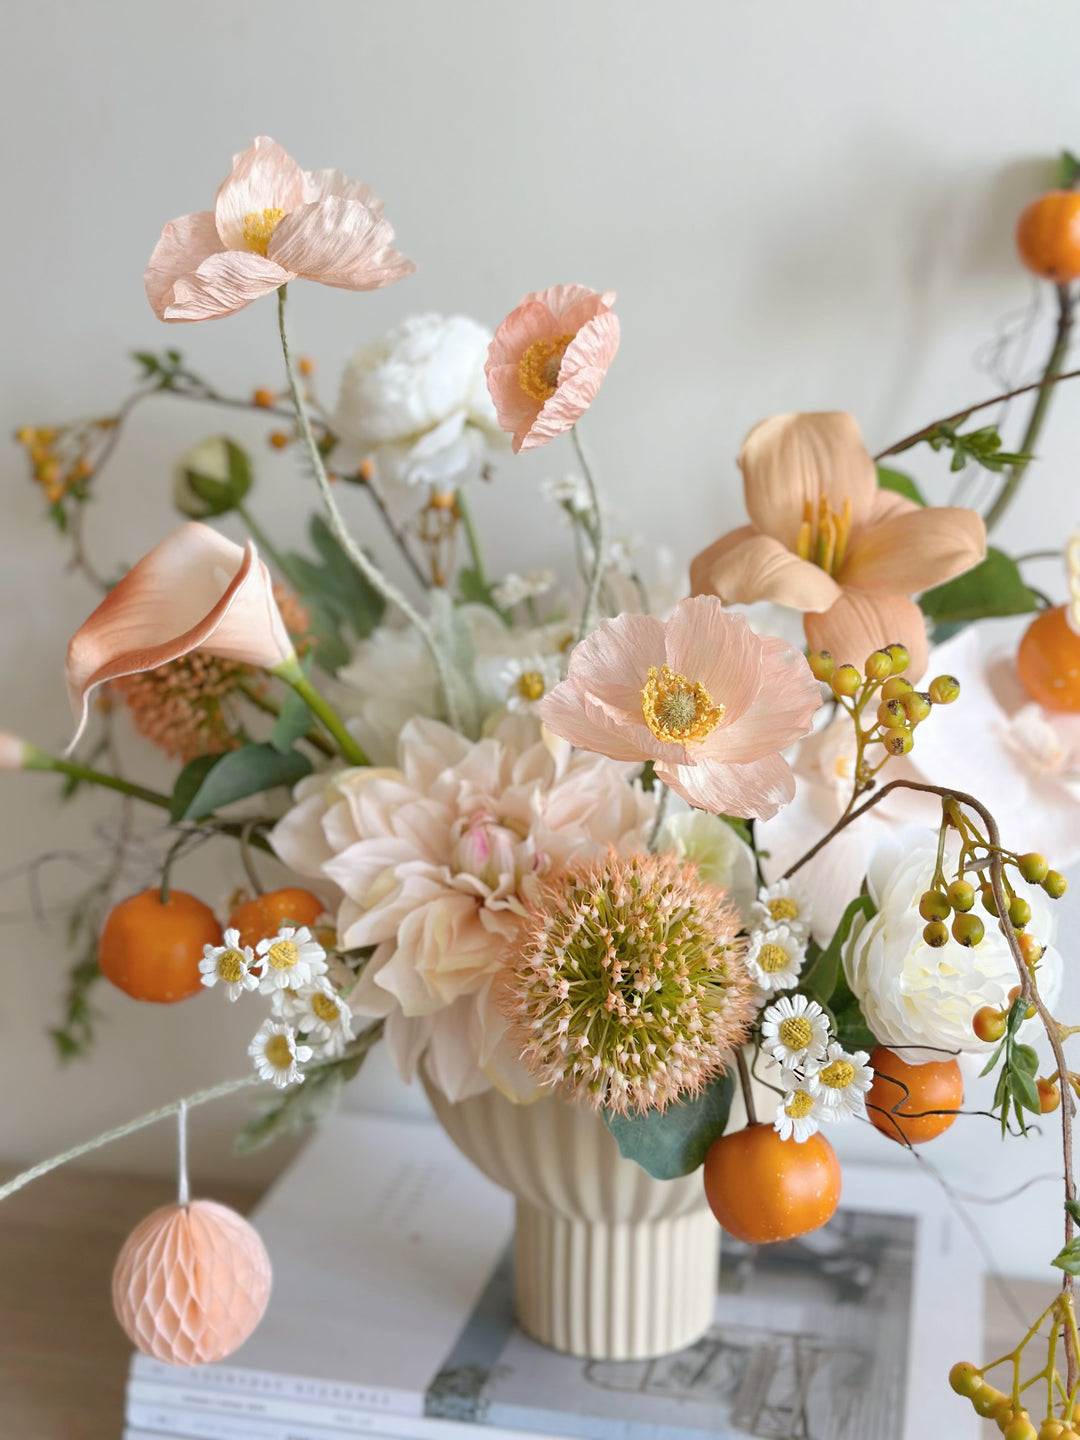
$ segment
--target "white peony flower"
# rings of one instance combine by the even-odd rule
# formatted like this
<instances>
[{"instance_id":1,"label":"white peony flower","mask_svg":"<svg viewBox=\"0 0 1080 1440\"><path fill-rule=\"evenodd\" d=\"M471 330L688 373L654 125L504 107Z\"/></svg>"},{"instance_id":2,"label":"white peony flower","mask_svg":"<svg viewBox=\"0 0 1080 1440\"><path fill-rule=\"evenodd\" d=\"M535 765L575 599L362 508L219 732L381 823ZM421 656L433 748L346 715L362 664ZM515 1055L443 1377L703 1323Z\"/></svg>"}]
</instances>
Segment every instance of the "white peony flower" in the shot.
<instances>
[{"instance_id":1,"label":"white peony flower","mask_svg":"<svg viewBox=\"0 0 1080 1440\"><path fill-rule=\"evenodd\" d=\"M989 916L981 943L967 948L952 940L939 949L927 945L922 936L925 922L918 912L919 899L931 882L936 860L936 833L910 826L880 840L870 858L866 882L878 912L873 918L857 917L844 956L845 973L871 1031L882 1045L912 1047L903 1057L910 1065L931 1062L960 1051L982 1053L994 1047L977 1039L971 1027L974 1014L980 1007L1007 1008L1009 991L1018 983L1018 975L1007 941ZM1052 902L1042 890L1009 877L1032 908L1030 930L1046 947L1036 973L1041 994L1051 1006L1057 995L1062 973L1061 957L1053 946L1057 926Z\"/></svg>"},{"instance_id":2,"label":"white peony flower","mask_svg":"<svg viewBox=\"0 0 1080 1440\"><path fill-rule=\"evenodd\" d=\"M784 924L775 927L758 929L752 933L746 956L746 963L756 984L765 992L779 992L793 988L798 982L805 957L805 942Z\"/></svg>"},{"instance_id":3,"label":"white peony flower","mask_svg":"<svg viewBox=\"0 0 1080 1440\"><path fill-rule=\"evenodd\" d=\"M829 1044L827 1052L821 1061L806 1068L806 1086L810 1093L823 1107L823 1118L830 1121L865 1115L865 1097L874 1082L874 1072L868 1064L869 1054L863 1051L848 1052L836 1041Z\"/></svg>"},{"instance_id":4,"label":"white peony flower","mask_svg":"<svg viewBox=\"0 0 1080 1440\"><path fill-rule=\"evenodd\" d=\"M708 812L691 809L673 795L668 803L684 807L666 818L660 830L655 848L661 853L671 853L696 865L699 878L726 891L742 919L744 927L748 927L757 889L757 871L753 852L727 822Z\"/></svg>"},{"instance_id":5,"label":"white peony flower","mask_svg":"<svg viewBox=\"0 0 1080 1440\"><path fill-rule=\"evenodd\" d=\"M353 469L366 454L374 456L380 481L391 486L428 486L451 491L479 470L490 447L505 445L483 371L492 334L468 317L425 314L409 318L379 340L358 350L345 367L333 427L340 441L332 460L341 469Z\"/></svg>"},{"instance_id":6,"label":"white peony flower","mask_svg":"<svg viewBox=\"0 0 1080 1440\"><path fill-rule=\"evenodd\" d=\"M261 965L260 992L271 995L274 990L287 988L294 989L309 984L327 971L326 951L306 927L295 928L284 925L276 936L260 940L256 948L257 962Z\"/></svg>"},{"instance_id":7,"label":"white peony flower","mask_svg":"<svg viewBox=\"0 0 1080 1440\"><path fill-rule=\"evenodd\" d=\"M304 1075L300 1067L314 1056L311 1047L298 1044L294 1030L289 1024L267 1019L259 1028L247 1049L262 1080L270 1081L279 1088L304 1081Z\"/></svg>"},{"instance_id":8,"label":"white peony flower","mask_svg":"<svg viewBox=\"0 0 1080 1440\"><path fill-rule=\"evenodd\" d=\"M826 1053L830 1035L829 1021L820 1005L801 994L784 996L764 1010L762 1015L761 1036L762 1048L780 1065L789 1067L802 1066L820 1060Z\"/></svg>"},{"instance_id":9,"label":"white peony flower","mask_svg":"<svg viewBox=\"0 0 1080 1440\"><path fill-rule=\"evenodd\" d=\"M229 1001L236 1001L245 989L249 991L258 989L259 979L252 972L254 957L251 947L239 945L239 930L231 928L224 931L224 944L219 946L205 945L203 952L204 957L199 963L202 984L206 987L212 987L220 981Z\"/></svg>"}]
</instances>

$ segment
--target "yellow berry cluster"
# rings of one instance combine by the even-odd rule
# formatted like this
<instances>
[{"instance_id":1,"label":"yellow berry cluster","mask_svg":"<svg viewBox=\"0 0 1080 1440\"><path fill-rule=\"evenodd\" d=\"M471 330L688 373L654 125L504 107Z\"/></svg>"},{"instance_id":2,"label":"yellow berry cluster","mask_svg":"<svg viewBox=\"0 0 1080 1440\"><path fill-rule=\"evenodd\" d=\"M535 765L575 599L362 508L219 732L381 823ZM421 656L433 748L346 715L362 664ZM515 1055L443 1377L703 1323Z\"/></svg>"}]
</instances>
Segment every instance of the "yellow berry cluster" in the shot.
<instances>
[{"instance_id":1,"label":"yellow berry cluster","mask_svg":"<svg viewBox=\"0 0 1080 1440\"><path fill-rule=\"evenodd\" d=\"M970 1400L977 1414L982 1418L994 1422L1007 1440L1080 1440L1080 1435L1074 1425L1080 1425L1080 1405L1074 1414L1072 1402L1067 1405L1065 1418L1060 1418L1050 1410L1037 1429L1028 1411L1021 1402L1020 1393L1029 1386L1017 1385L1011 1393L999 1389L984 1379L984 1371L967 1361L955 1364L950 1371L949 1384L955 1393ZM1004 1357L1002 1362L1015 1360L1018 1366L1021 1346L1013 1356ZM1056 1325L1052 1343L1056 1351L1058 1329L1062 1327ZM1041 1373L1027 1384L1045 1378ZM1047 1367L1049 1373L1053 1364L1053 1356Z\"/></svg>"},{"instance_id":2,"label":"yellow berry cluster","mask_svg":"<svg viewBox=\"0 0 1080 1440\"><path fill-rule=\"evenodd\" d=\"M96 453L103 437L115 424L114 417L107 417L76 426L56 428L23 426L16 432L15 439L28 452L34 481L41 485L47 502L57 506L70 492L82 499L86 484L95 472L90 453Z\"/></svg>"},{"instance_id":3,"label":"yellow berry cluster","mask_svg":"<svg viewBox=\"0 0 1080 1440\"><path fill-rule=\"evenodd\" d=\"M881 766L867 767L864 758L865 745L880 744L886 752L881 764L890 756L906 755L913 749L915 728L928 718L934 704L950 704L958 698L961 689L955 677L944 675L936 677L925 691L918 691L903 673L910 665L910 654L902 644L892 644L871 653L861 669L850 663L838 665L829 651L812 652L807 659L815 678L829 685L835 698L852 715L859 744L860 782L863 789Z\"/></svg>"}]
</instances>

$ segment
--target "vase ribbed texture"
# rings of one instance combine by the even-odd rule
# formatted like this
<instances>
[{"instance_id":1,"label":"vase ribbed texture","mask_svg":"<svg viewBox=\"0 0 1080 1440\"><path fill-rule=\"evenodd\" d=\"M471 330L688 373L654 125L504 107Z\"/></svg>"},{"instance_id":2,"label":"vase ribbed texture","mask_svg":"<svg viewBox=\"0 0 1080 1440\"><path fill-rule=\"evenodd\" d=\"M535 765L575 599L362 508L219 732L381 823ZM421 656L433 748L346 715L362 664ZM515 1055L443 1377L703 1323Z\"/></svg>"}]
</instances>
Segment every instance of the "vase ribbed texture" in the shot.
<instances>
[{"instance_id":1,"label":"vase ribbed texture","mask_svg":"<svg viewBox=\"0 0 1080 1440\"><path fill-rule=\"evenodd\" d=\"M480 1170L516 1196L515 1300L518 1322L527 1333L554 1349L594 1359L643 1359L691 1345L710 1324L715 1304L720 1231L705 1202L700 1171L675 1181L658 1181L622 1155L599 1114L549 1096L531 1105L516 1105L494 1090L455 1104L428 1084L429 1097L449 1137Z\"/></svg>"}]
</instances>

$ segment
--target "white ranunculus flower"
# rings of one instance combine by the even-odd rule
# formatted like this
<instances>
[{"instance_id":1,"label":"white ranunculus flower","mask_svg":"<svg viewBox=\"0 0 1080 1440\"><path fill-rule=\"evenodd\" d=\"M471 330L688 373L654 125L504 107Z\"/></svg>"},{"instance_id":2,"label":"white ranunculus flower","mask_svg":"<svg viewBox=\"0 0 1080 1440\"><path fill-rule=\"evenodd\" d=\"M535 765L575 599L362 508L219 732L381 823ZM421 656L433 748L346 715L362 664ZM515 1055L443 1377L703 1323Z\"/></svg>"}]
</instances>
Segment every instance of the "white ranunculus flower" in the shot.
<instances>
[{"instance_id":1,"label":"white ranunculus flower","mask_svg":"<svg viewBox=\"0 0 1080 1440\"><path fill-rule=\"evenodd\" d=\"M936 860L936 834L908 826L877 842L866 873L869 892L879 912L873 918L857 917L844 957L844 969L871 1031L885 1045L927 1047L903 1051L907 1063L923 1063L944 1058L941 1051L981 1053L994 1047L974 1037L972 1018L979 1007L1007 1008L1008 993L1019 981L1006 939L988 915L983 941L969 949L952 940L942 948L929 947L921 936L926 923L918 913L919 898L929 886ZM1018 892L1030 902L1032 914L1030 929L1046 947L1037 974L1040 992L1051 1006L1061 984L1062 959L1053 946L1057 926L1052 904L1043 891L1010 876Z\"/></svg>"},{"instance_id":2,"label":"white ranunculus flower","mask_svg":"<svg viewBox=\"0 0 1080 1440\"><path fill-rule=\"evenodd\" d=\"M757 873L753 852L727 822L710 813L686 807L665 820L658 835L656 849L662 853L671 853L696 864L699 878L728 892L745 926L750 925L757 892ZM683 805L674 795L669 803Z\"/></svg>"},{"instance_id":3,"label":"white ranunculus flower","mask_svg":"<svg viewBox=\"0 0 1080 1440\"><path fill-rule=\"evenodd\" d=\"M366 454L375 456L379 481L387 486L431 486L450 491L479 470L489 447L505 445L483 371L492 334L469 317L426 314L411 317L380 339L358 350L345 367L333 427L341 442L334 452L334 463L344 469L353 468Z\"/></svg>"}]
</instances>

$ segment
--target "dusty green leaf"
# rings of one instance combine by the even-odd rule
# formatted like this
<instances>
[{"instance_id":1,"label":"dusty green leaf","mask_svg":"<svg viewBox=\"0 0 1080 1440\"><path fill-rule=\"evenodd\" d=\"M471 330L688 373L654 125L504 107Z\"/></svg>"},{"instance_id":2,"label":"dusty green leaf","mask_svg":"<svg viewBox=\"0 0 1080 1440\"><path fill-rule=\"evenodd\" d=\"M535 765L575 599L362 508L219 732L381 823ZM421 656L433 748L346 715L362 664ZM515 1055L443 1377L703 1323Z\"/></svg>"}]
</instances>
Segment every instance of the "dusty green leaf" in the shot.
<instances>
[{"instance_id":1,"label":"dusty green leaf","mask_svg":"<svg viewBox=\"0 0 1080 1440\"><path fill-rule=\"evenodd\" d=\"M662 1113L654 1110L626 1116L604 1111L603 1118L618 1144L621 1155L634 1161L656 1179L673 1179L691 1173L701 1165L711 1144L722 1135L727 1124L735 1085L734 1075L728 1073L716 1079L699 1096L669 1105Z\"/></svg>"},{"instance_id":2,"label":"dusty green leaf","mask_svg":"<svg viewBox=\"0 0 1080 1440\"><path fill-rule=\"evenodd\" d=\"M272 744L249 744L215 758L178 819L195 820L204 818L223 806L279 786L291 786L311 771L311 763L306 756L294 749L281 754Z\"/></svg>"},{"instance_id":3,"label":"dusty green leaf","mask_svg":"<svg viewBox=\"0 0 1080 1440\"><path fill-rule=\"evenodd\" d=\"M983 561L967 572L944 584L927 591L920 598L919 603L924 613L937 624L965 624L987 617L1029 613L1039 608L1037 597L1024 583L1015 561L992 546Z\"/></svg>"}]
</instances>

